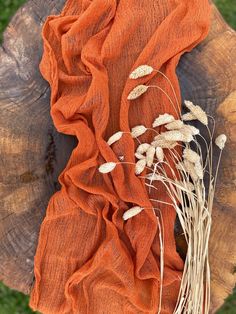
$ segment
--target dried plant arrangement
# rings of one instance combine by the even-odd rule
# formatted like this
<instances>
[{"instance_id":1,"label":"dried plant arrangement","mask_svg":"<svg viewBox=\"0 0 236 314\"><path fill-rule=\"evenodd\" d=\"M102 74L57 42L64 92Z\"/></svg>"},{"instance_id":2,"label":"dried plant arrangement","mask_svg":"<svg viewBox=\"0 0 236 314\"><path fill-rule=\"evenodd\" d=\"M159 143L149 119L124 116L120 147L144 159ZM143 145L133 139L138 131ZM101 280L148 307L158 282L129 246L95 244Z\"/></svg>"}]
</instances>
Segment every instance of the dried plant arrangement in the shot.
<instances>
[{"instance_id":1,"label":"dried plant arrangement","mask_svg":"<svg viewBox=\"0 0 236 314\"><path fill-rule=\"evenodd\" d=\"M127 164L134 168L135 175L144 181L149 192L156 187L156 183L163 185L171 201L165 204L173 206L180 222L188 247L183 272L178 299L174 313L178 314L185 313L209 313L210 301L210 268L208 256L208 246L212 220L212 210L217 177L222 152L227 139L223 133L215 138L214 130L215 126L214 119L202 110L200 106L194 104L190 101L185 100L184 104L188 112L181 115L176 94L170 80L161 72L148 65L141 65L130 74L129 78L133 80L150 74L155 71L164 76L169 83L175 96L174 100L163 90L177 112L177 118L168 113L161 114L154 120L151 129L143 125L138 125L132 128L130 134L138 143L135 153L136 162L108 162L101 165L99 171L105 174L113 171L115 167ZM123 217L125 221L137 215L143 211L151 209L157 218L159 229L160 253L160 279L161 287L158 313L161 313L162 290L164 271L164 238L161 213L157 205L165 203L160 199L149 198L154 208L143 208L136 205L124 212ZM128 100L133 101L148 91L149 88L161 88L155 85L138 85L128 94ZM138 138L145 133L154 130L154 137L150 143L142 143ZM119 131L108 139L107 144L111 146L121 138L125 132ZM203 136L198 128L191 124L194 120L200 122L205 127L207 136ZM216 167L213 166L213 154L218 154L219 158ZM171 166L174 162L175 167Z\"/></svg>"}]
</instances>

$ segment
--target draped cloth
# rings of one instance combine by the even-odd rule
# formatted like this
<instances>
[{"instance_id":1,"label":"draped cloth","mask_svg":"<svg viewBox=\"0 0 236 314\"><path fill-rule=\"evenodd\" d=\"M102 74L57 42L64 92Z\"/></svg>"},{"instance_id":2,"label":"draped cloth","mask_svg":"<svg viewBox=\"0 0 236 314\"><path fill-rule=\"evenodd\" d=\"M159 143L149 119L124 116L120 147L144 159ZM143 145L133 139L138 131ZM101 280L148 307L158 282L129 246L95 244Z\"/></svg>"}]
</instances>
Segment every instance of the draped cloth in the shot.
<instances>
[{"instance_id":1,"label":"draped cloth","mask_svg":"<svg viewBox=\"0 0 236 314\"><path fill-rule=\"evenodd\" d=\"M149 193L144 181L134 174L134 164L135 160L134 153L138 143L129 134L131 128L137 125L151 126L153 121L158 115L166 112L176 116L176 112L168 98L160 89L152 88L136 100L127 100L127 95L138 84L159 85L173 100L173 92L167 80L156 72L136 80L129 79L130 72L141 64L148 64L157 70L161 70L172 82L179 103L181 103L180 88L175 70L182 54L190 51L207 36L210 22L210 6L207 0L68 0L60 15L48 17L43 29L44 52L40 67L43 76L49 82L51 89L51 113L56 129L62 133L75 136L79 142L73 151L66 167L58 179L62 188L51 197L41 229L35 259L35 281L31 294L30 307L43 313L117 314L157 313L159 306L160 282L160 249L157 219L151 207L155 206L149 198L168 200L166 192L162 186ZM158 207L163 218L164 240L164 277L161 313L173 313L179 290L183 266L183 262L177 252L174 235L175 212L172 206L160 204ZM120 158L128 164L120 164L109 174L103 174L98 171L98 166L107 161L119 162ZM145 208L140 214L127 221L122 220L123 211L135 205ZM109 137L119 130L126 132L118 142L110 146L106 142ZM143 142L150 142L153 135L151 131L146 133L139 139ZM56 153L63 154L63 150Z\"/></svg>"}]
</instances>

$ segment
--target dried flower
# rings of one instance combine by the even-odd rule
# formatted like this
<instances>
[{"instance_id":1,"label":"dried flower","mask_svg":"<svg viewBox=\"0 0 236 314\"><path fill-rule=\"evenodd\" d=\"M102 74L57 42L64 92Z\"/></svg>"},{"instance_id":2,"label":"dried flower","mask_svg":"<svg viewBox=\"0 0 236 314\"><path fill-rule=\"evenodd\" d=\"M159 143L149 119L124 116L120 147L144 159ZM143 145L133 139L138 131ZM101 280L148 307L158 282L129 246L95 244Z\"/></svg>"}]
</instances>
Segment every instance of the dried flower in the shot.
<instances>
[{"instance_id":1,"label":"dried flower","mask_svg":"<svg viewBox=\"0 0 236 314\"><path fill-rule=\"evenodd\" d=\"M136 151L138 153L142 154L146 152L147 152L147 151L150 146L151 145L147 143L143 143L139 145Z\"/></svg>"},{"instance_id":2,"label":"dried flower","mask_svg":"<svg viewBox=\"0 0 236 314\"><path fill-rule=\"evenodd\" d=\"M142 125L138 125L138 126L133 127L131 131L131 134L133 138L136 138L140 136L145 133L147 129L146 127Z\"/></svg>"},{"instance_id":3,"label":"dried flower","mask_svg":"<svg viewBox=\"0 0 236 314\"><path fill-rule=\"evenodd\" d=\"M222 151L225 146L225 144L227 140L227 138L225 134L221 134L215 139L215 143Z\"/></svg>"},{"instance_id":4,"label":"dried flower","mask_svg":"<svg viewBox=\"0 0 236 314\"><path fill-rule=\"evenodd\" d=\"M182 115L182 120L185 121L192 121L198 119L190 112L186 113Z\"/></svg>"},{"instance_id":5,"label":"dried flower","mask_svg":"<svg viewBox=\"0 0 236 314\"><path fill-rule=\"evenodd\" d=\"M142 173L146 166L146 159L142 159L138 160L135 166L135 174L138 175Z\"/></svg>"},{"instance_id":6,"label":"dried flower","mask_svg":"<svg viewBox=\"0 0 236 314\"><path fill-rule=\"evenodd\" d=\"M151 143L152 146L157 147L172 149L173 148L177 145L179 144L176 142L171 141L167 141L163 136L161 133L160 135L159 135L154 138L155 140L152 142Z\"/></svg>"},{"instance_id":7,"label":"dried flower","mask_svg":"<svg viewBox=\"0 0 236 314\"><path fill-rule=\"evenodd\" d=\"M184 158L184 162L183 163L179 163L177 167L179 169L183 171L184 170L189 174L193 181L197 181L198 180L198 176L196 172L195 165L189 161L185 159Z\"/></svg>"},{"instance_id":8,"label":"dried flower","mask_svg":"<svg viewBox=\"0 0 236 314\"><path fill-rule=\"evenodd\" d=\"M175 121L168 123L165 127L167 128L165 129L172 130L178 130L182 128L183 126L183 121L179 120L175 120Z\"/></svg>"},{"instance_id":9,"label":"dried flower","mask_svg":"<svg viewBox=\"0 0 236 314\"><path fill-rule=\"evenodd\" d=\"M119 140L120 140L121 136L122 138L123 132L119 131L117 132L110 137L107 142L107 143L110 147L111 145Z\"/></svg>"},{"instance_id":10,"label":"dried flower","mask_svg":"<svg viewBox=\"0 0 236 314\"><path fill-rule=\"evenodd\" d=\"M183 135L183 142L188 143L189 143L194 140L192 135L191 134L186 132L187 133L182 133Z\"/></svg>"},{"instance_id":11,"label":"dried flower","mask_svg":"<svg viewBox=\"0 0 236 314\"><path fill-rule=\"evenodd\" d=\"M147 151L146 156L147 166L150 167L152 166L154 160L155 150L156 152L155 147L152 146L151 145Z\"/></svg>"},{"instance_id":12,"label":"dried flower","mask_svg":"<svg viewBox=\"0 0 236 314\"><path fill-rule=\"evenodd\" d=\"M198 179L202 179L203 177L203 169L200 163L201 162L194 164L193 163L185 159L183 160L185 161L177 163L175 168L183 172L187 172L189 174L193 181L194 182L198 181Z\"/></svg>"},{"instance_id":13,"label":"dried flower","mask_svg":"<svg viewBox=\"0 0 236 314\"><path fill-rule=\"evenodd\" d=\"M191 112L202 124L207 125L208 123L208 119L206 114L200 106L195 105L190 101L185 100L184 102L186 106Z\"/></svg>"},{"instance_id":14,"label":"dried flower","mask_svg":"<svg viewBox=\"0 0 236 314\"><path fill-rule=\"evenodd\" d=\"M184 136L180 131L176 130L171 130L173 131L168 131L164 133L162 133L163 136L166 141L176 142L177 141L184 141Z\"/></svg>"},{"instance_id":15,"label":"dried flower","mask_svg":"<svg viewBox=\"0 0 236 314\"><path fill-rule=\"evenodd\" d=\"M156 147L156 151L154 152L156 152L156 156L159 162L163 162L164 158L164 155L163 148L159 147Z\"/></svg>"},{"instance_id":16,"label":"dried flower","mask_svg":"<svg viewBox=\"0 0 236 314\"><path fill-rule=\"evenodd\" d=\"M160 115L159 115L154 121L152 125L153 127L157 127L171 122L175 120L175 118L171 115L167 113L164 114Z\"/></svg>"},{"instance_id":17,"label":"dried flower","mask_svg":"<svg viewBox=\"0 0 236 314\"><path fill-rule=\"evenodd\" d=\"M144 159L147 158L143 155L137 152L136 151L135 156L137 159Z\"/></svg>"},{"instance_id":18,"label":"dried flower","mask_svg":"<svg viewBox=\"0 0 236 314\"><path fill-rule=\"evenodd\" d=\"M123 215L123 220L127 220L137 215L141 212L142 212L143 208L139 206L135 206L126 211Z\"/></svg>"},{"instance_id":19,"label":"dried flower","mask_svg":"<svg viewBox=\"0 0 236 314\"><path fill-rule=\"evenodd\" d=\"M200 161L199 161L195 163L194 168L197 175L199 179L203 179L204 174L202 165L201 165Z\"/></svg>"},{"instance_id":20,"label":"dried flower","mask_svg":"<svg viewBox=\"0 0 236 314\"><path fill-rule=\"evenodd\" d=\"M112 162L108 162L103 164L99 167L99 172L102 173L108 173L112 171L114 171L112 170L116 167L116 163Z\"/></svg>"},{"instance_id":21,"label":"dried flower","mask_svg":"<svg viewBox=\"0 0 236 314\"><path fill-rule=\"evenodd\" d=\"M143 85L139 85L135 87L129 94L127 98L128 100L132 100L136 99L147 91L148 87L149 86Z\"/></svg>"},{"instance_id":22,"label":"dried flower","mask_svg":"<svg viewBox=\"0 0 236 314\"><path fill-rule=\"evenodd\" d=\"M191 125L189 125L185 124L181 129L181 132L186 135L188 134L186 133L190 133L193 136L198 135L200 133L199 129Z\"/></svg>"},{"instance_id":23,"label":"dried flower","mask_svg":"<svg viewBox=\"0 0 236 314\"><path fill-rule=\"evenodd\" d=\"M189 161L193 163L201 162L200 161L200 157L196 152L189 148L185 148L183 152L183 157Z\"/></svg>"},{"instance_id":24,"label":"dried flower","mask_svg":"<svg viewBox=\"0 0 236 314\"><path fill-rule=\"evenodd\" d=\"M130 79L135 79L151 74L153 72L153 68L151 66L147 65L142 65L138 67L133 71L131 73L129 76Z\"/></svg>"}]
</instances>

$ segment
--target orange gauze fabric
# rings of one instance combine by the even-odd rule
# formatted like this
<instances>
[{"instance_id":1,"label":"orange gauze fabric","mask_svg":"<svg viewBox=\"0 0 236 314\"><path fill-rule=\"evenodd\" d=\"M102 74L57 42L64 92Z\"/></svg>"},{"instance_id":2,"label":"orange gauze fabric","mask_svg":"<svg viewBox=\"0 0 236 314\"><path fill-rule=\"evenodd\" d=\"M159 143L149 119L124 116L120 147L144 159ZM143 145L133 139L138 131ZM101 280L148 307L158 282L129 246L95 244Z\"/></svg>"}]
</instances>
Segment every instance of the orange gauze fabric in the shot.
<instances>
[{"instance_id":1,"label":"orange gauze fabric","mask_svg":"<svg viewBox=\"0 0 236 314\"><path fill-rule=\"evenodd\" d=\"M65 169L59 178L61 190L54 194L49 202L45 218L42 224L35 260L35 280L30 303L31 307L45 313L113 314L118 313L157 313L159 305L160 281L160 256L159 233L156 216L150 208L155 205L148 199L155 198L169 201L166 192L162 186L150 194L142 179L135 176L133 164L119 164L110 174L101 174L98 170L99 165L107 161L119 162L119 156L123 156L125 162L135 162L134 153L138 143L126 132L121 139L110 147L106 142L109 137L119 130L129 132L132 127L141 124L151 127L153 120L160 114L168 112L176 116L175 110L164 93L155 88L151 88L139 98L131 101L127 100L127 95L137 84L159 85L169 96L174 97L170 86L164 77L155 72L150 75L134 80L129 79L129 73L139 65L147 64L163 72L171 80L180 103L180 90L175 70L182 54L191 50L207 36L210 22L210 6L207 0L68 0L60 16L48 17L43 30L44 52L40 70L51 86L51 113L55 126L59 132L75 136L78 140L78 145L73 151ZM178 294L183 266L183 262L176 251L174 235L175 212L171 206L159 205L163 218L164 236L164 280L161 313L173 313ZM125 210L136 205L146 208L138 215L127 221L123 221L122 216ZM145 133L139 140L150 142L153 135L151 131Z\"/></svg>"}]
</instances>

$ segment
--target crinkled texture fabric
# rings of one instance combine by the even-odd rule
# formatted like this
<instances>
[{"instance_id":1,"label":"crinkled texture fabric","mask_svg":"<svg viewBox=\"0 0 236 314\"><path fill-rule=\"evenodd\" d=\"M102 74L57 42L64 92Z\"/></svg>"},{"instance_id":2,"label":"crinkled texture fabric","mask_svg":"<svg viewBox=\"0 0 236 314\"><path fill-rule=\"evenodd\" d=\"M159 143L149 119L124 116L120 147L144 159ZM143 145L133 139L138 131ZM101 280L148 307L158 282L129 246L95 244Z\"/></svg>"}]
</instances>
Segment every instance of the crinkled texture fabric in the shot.
<instances>
[{"instance_id":1,"label":"crinkled texture fabric","mask_svg":"<svg viewBox=\"0 0 236 314\"><path fill-rule=\"evenodd\" d=\"M43 313L116 314L157 313L159 305L160 281L160 255L159 234L156 216L151 209L150 197L168 201L165 189L161 185L150 194L143 181L134 174L134 166L130 164L119 165L109 174L101 174L98 170L99 165L107 161L119 162L119 156L124 156L124 161L135 162L134 153L137 143L127 132L121 139L110 147L106 142L111 135L120 130L128 132L133 126L143 124L150 128L153 121L158 115L166 112L176 115L175 110L164 93L155 88L149 88L147 92L136 100L127 101L127 95L138 84L158 85L173 98L171 87L165 78L155 72L145 77L134 80L129 79L130 72L140 65L147 64L164 73L171 81L181 104L180 90L175 70L182 54L191 50L207 36L210 22L210 6L207 0L68 0L60 16L49 16L43 28L44 52L40 68L45 79L51 84L51 115L58 131L76 137L78 142L65 169L59 178L61 190L54 194L49 202L45 218L42 224L35 260L35 280L30 303L31 307ZM178 294L183 266L183 262L176 251L174 235L175 212L171 206L159 205L163 218L164 236L164 279L161 314L173 313ZM122 216L125 210L137 205L145 208L140 214L124 222ZM154 134L150 131L140 137L141 142L150 141Z\"/></svg>"}]
</instances>

